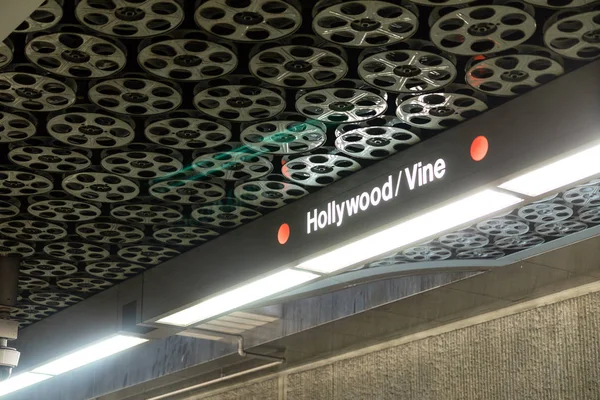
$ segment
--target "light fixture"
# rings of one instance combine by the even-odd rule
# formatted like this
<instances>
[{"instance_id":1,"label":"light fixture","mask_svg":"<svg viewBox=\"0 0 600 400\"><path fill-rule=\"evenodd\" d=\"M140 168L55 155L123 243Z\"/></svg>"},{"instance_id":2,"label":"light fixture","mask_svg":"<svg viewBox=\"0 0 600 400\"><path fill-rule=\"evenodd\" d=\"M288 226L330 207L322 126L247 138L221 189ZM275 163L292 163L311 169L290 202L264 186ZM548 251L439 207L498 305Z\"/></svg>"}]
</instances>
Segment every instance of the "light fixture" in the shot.
<instances>
[{"instance_id":1,"label":"light fixture","mask_svg":"<svg viewBox=\"0 0 600 400\"><path fill-rule=\"evenodd\" d=\"M600 144L590 148L519 176L499 186L500 188L534 197L545 193L593 175L600 173Z\"/></svg>"},{"instance_id":2,"label":"light fixture","mask_svg":"<svg viewBox=\"0 0 600 400\"><path fill-rule=\"evenodd\" d=\"M248 304L307 282L320 276L308 272L286 269L216 296L196 305L170 315L157 321L159 323L180 326L188 326L235 309L244 305Z\"/></svg>"},{"instance_id":3,"label":"light fixture","mask_svg":"<svg viewBox=\"0 0 600 400\"><path fill-rule=\"evenodd\" d=\"M297 266L297 268L322 273L331 273L360 262L394 250L406 245L413 243L449 229L453 228L514 205L523 200L513 195L492 190L484 190L426 213L348 244L304 262Z\"/></svg>"},{"instance_id":4,"label":"light fixture","mask_svg":"<svg viewBox=\"0 0 600 400\"><path fill-rule=\"evenodd\" d=\"M43 381L47 379L52 378L52 376L43 374L28 372L26 372L10 378L7 380L0 382L0 397L5 395L22 389L35 384Z\"/></svg>"},{"instance_id":5,"label":"light fixture","mask_svg":"<svg viewBox=\"0 0 600 400\"><path fill-rule=\"evenodd\" d=\"M72 370L120 352L148 341L147 339L129 336L117 335L110 338L86 347L82 349L66 355L56 360L50 362L34 369L32 372L49 375L58 375Z\"/></svg>"}]
</instances>

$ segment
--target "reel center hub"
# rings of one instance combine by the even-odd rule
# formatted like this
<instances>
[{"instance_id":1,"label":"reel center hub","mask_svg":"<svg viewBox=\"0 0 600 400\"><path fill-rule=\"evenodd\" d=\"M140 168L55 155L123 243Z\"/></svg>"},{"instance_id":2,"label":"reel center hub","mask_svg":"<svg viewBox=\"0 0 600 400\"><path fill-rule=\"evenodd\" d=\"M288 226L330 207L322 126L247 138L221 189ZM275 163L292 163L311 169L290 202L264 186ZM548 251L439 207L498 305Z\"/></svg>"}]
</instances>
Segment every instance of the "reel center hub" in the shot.
<instances>
[{"instance_id":1,"label":"reel center hub","mask_svg":"<svg viewBox=\"0 0 600 400\"><path fill-rule=\"evenodd\" d=\"M133 103L143 103L148 101L148 96L145 95L141 93L127 93L122 95L122 99L128 102Z\"/></svg>"},{"instance_id":2,"label":"reel center hub","mask_svg":"<svg viewBox=\"0 0 600 400\"><path fill-rule=\"evenodd\" d=\"M145 16L145 12L141 9L136 7L119 7L115 12L116 17L121 20L130 22L142 20Z\"/></svg>"},{"instance_id":3,"label":"reel center hub","mask_svg":"<svg viewBox=\"0 0 600 400\"><path fill-rule=\"evenodd\" d=\"M201 58L197 56L193 55L179 55L174 58L174 63L177 65L185 67L191 67L200 65L202 62Z\"/></svg>"},{"instance_id":4,"label":"reel center hub","mask_svg":"<svg viewBox=\"0 0 600 400\"><path fill-rule=\"evenodd\" d=\"M235 214L231 213L224 213L219 215L219 218L223 220L233 220L237 218Z\"/></svg>"},{"instance_id":5,"label":"reel center hub","mask_svg":"<svg viewBox=\"0 0 600 400\"><path fill-rule=\"evenodd\" d=\"M97 192L110 192L111 189L109 185L103 184L93 184L92 186L91 184L91 189Z\"/></svg>"},{"instance_id":6,"label":"reel center hub","mask_svg":"<svg viewBox=\"0 0 600 400\"><path fill-rule=\"evenodd\" d=\"M451 115L454 114L454 110L452 108L446 107L437 107L430 110L430 115L438 117L446 117Z\"/></svg>"},{"instance_id":7,"label":"reel center hub","mask_svg":"<svg viewBox=\"0 0 600 400\"><path fill-rule=\"evenodd\" d=\"M584 33L582 37L583 41L594 44L596 44L600 43L600 29L595 29Z\"/></svg>"},{"instance_id":8,"label":"reel center hub","mask_svg":"<svg viewBox=\"0 0 600 400\"><path fill-rule=\"evenodd\" d=\"M69 214L74 212L76 211L72 208L68 207L58 207L54 210L59 213Z\"/></svg>"},{"instance_id":9,"label":"reel center hub","mask_svg":"<svg viewBox=\"0 0 600 400\"><path fill-rule=\"evenodd\" d=\"M384 147L390 144L390 140L386 138L380 137L376 137L378 138L371 138L367 139L366 144L370 146L377 147Z\"/></svg>"},{"instance_id":10,"label":"reel center hub","mask_svg":"<svg viewBox=\"0 0 600 400\"><path fill-rule=\"evenodd\" d=\"M143 211L138 214L141 216L147 218L151 218L156 216L157 214L156 212L148 211Z\"/></svg>"},{"instance_id":11,"label":"reel center hub","mask_svg":"<svg viewBox=\"0 0 600 400\"><path fill-rule=\"evenodd\" d=\"M333 171L333 167L325 165L318 165L311 168L311 170L312 172L320 174L325 174L329 173Z\"/></svg>"},{"instance_id":12,"label":"reel center hub","mask_svg":"<svg viewBox=\"0 0 600 400\"><path fill-rule=\"evenodd\" d=\"M194 139L199 137L201 135L197 132L192 130L182 130L177 132L176 131L176 136L183 139Z\"/></svg>"},{"instance_id":13,"label":"reel center hub","mask_svg":"<svg viewBox=\"0 0 600 400\"><path fill-rule=\"evenodd\" d=\"M50 155L43 155L39 157L40 161L50 163L57 163L61 161L61 158L56 156Z\"/></svg>"},{"instance_id":14,"label":"reel center hub","mask_svg":"<svg viewBox=\"0 0 600 400\"><path fill-rule=\"evenodd\" d=\"M144 169L151 168L153 165L153 163L145 160L138 160L134 161L130 164L135 168L139 168Z\"/></svg>"},{"instance_id":15,"label":"reel center hub","mask_svg":"<svg viewBox=\"0 0 600 400\"><path fill-rule=\"evenodd\" d=\"M248 107L252 105L252 101L249 99L242 97L235 97L227 100L227 104L232 107L237 108L243 108Z\"/></svg>"},{"instance_id":16,"label":"reel center hub","mask_svg":"<svg viewBox=\"0 0 600 400\"><path fill-rule=\"evenodd\" d=\"M86 53L78 50L74 50L68 49L70 50L65 50L61 55L64 60L74 63L84 63L90 60L90 56Z\"/></svg>"},{"instance_id":17,"label":"reel center hub","mask_svg":"<svg viewBox=\"0 0 600 400\"><path fill-rule=\"evenodd\" d=\"M265 198L274 199L278 199L283 197L283 194L279 192L275 191L267 191L263 193L263 195Z\"/></svg>"},{"instance_id":18,"label":"reel center hub","mask_svg":"<svg viewBox=\"0 0 600 400\"><path fill-rule=\"evenodd\" d=\"M36 235L40 234L40 230L35 228L25 228L24 227L23 232L27 234Z\"/></svg>"},{"instance_id":19,"label":"reel center hub","mask_svg":"<svg viewBox=\"0 0 600 400\"><path fill-rule=\"evenodd\" d=\"M353 104L349 102L335 102L331 104L330 103L329 108L334 111L349 111L353 109L354 109L354 104Z\"/></svg>"},{"instance_id":20,"label":"reel center hub","mask_svg":"<svg viewBox=\"0 0 600 400\"><path fill-rule=\"evenodd\" d=\"M287 71L300 73L303 72L307 72L311 70L312 68L311 64L305 61L301 60L294 60L296 61L291 61L285 64L284 67Z\"/></svg>"},{"instance_id":21,"label":"reel center hub","mask_svg":"<svg viewBox=\"0 0 600 400\"><path fill-rule=\"evenodd\" d=\"M351 27L356 31L366 32L375 30L381 27L381 23L375 20L368 18L361 18L363 19L356 20L351 23Z\"/></svg>"},{"instance_id":22,"label":"reel center hub","mask_svg":"<svg viewBox=\"0 0 600 400\"><path fill-rule=\"evenodd\" d=\"M223 169L233 171L238 171L244 169L244 165L243 163L235 162L229 162L224 164L223 165Z\"/></svg>"},{"instance_id":23,"label":"reel center hub","mask_svg":"<svg viewBox=\"0 0 600 400\"><path fill-rule=\"evenodd\" d=\"M234 15L233 19L236 23L244 25L255 25L260 24L264 20L263 16L257 13L253 12L241 12Z\"/></svg>"},{"instance_id":24,"label":"reel center hub","mask_svg":"<svg viewBox=\"0 0 600 400\"><path fill-rule=\"evenodd\" d=\"M501 79L508 82L520 82L528 78L529 74L525 71L517 70L513 70L511 71L507 71L503 73L502 72Z\"/></svg>"},{"instance_id":25,"label":"reel center hub","mask_svg":"<svg viewBox=\"0 0 600 400\"><path fill-rule=\"evenodd\" d=\"M38 90L31 88L19 88L15 90L17 94L18 95L25 98L32 99L37 99L42 97L42 94L40 90Z\"/></svg>"},{"instance_id":26,"label":"reel center hub","mask_svg":"<svg viewBox=\"0 0 600 400\"><path fill-rule=\"evenodd\" d=\"M101 235L105 237L114 237L119 236L119 232L115 231L106 230L101 232Z\"/></svg>"},{"instance_id":27,"label":"reel center hub","mask_svg":"<svg viewBox=\"0 0 600 400\"><path fill-rule=\"evenodd\" d=\"M88 125L84 126L81 126L78 128L79 132L88 135L98 135L103 133L103 131L100 127Z\"/></svg>"},{"instance_id":28,"label":"reel center hub","mask_svg":"<svg viewBox=\"0 0 600 400\"><path fill-rule=\"evenodd\" d=\"M469 29L468 27L468 32L470 35L480 37L487 36L495 32L496 32L497 28L496 24L489 22L483 22L472 25Z\"/></svg>"},{"instance_id":29,"label":"reel center hub","mask_svg":"<svg viewBox=\"0 0 600 400\"><path fill-rule=\"evenodd\" d=\"M288 143L292 142L296 139L294 135L287 133L279 133L271 136L271 138L274 142L281 143Z\"/></svg>"},{"instance_id":30,"label":"reel center hub","mask_svg":"<svg viewBox=\"0 0 600 400\"><path fill-rule=\"evenodd\" d=\"M399 66L394 69L394 74L401 77L413 77L418 75L421 74L421 70L419 68L412 65L401 65L403 66Z\"/></svg>"}]
</instances>

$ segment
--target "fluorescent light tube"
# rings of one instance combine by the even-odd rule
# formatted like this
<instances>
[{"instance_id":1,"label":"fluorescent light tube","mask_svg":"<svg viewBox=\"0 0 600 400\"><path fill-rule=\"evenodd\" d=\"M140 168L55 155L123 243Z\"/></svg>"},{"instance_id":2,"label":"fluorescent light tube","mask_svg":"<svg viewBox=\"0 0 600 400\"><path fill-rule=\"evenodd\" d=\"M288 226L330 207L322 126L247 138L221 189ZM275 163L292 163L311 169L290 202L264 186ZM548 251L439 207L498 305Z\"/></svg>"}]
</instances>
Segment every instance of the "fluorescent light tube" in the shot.
<instances>
[{"instance_id":1,"label":"fluorescent light tube","mask_svg":"<svg viewBox=\"0 0 600 400\"><path fill-rule=\"evenodd\" d=\"M600 173L600 144L588 149L562 159L515 178L499 186L501 188L533 197L540 195L582 179Z\"/></svg>"},{"instance_id":2,"label":"fluorescent light tube","mask_svg":"<svg viewBox=\"0 0 600 400\"><path fill-rule=\"evenodd\" d=\"M302 263L296 268L322 273L330 273L382 254L386 253L444 231L453 228L514 205L523 200L512 195L492 190L485 190L441 207L409 220L346 245Z\"/></svg>"},{"instance_id":3,"label":"fluorescent light tube","mask_svg":"<svg viewBox=\"0 0 600 400\"><path fill-rule=\"evenodd\" d=\"M52 375L58 375L72 370L120 352L148 341L147 339L121 335L117 335L74 352L36 368L31 372Z\"/></svg>"},{"instance_id":4,"label":"fluorescent light tube","mask_svg":"<svg viewBox=\"0 0 600 400\"><path fill-rule=\"evenodd\" d=\"M308 272L286 269L250 283L216 296L196 305L170 315L157 321L159 323L180 326L188 326L208 319L283 291L317 278L320 276Z\"/></svg>"},{"instance_id":5,"label":"fluorescent light tube","mask_svg":"<svg viewBox=\"0 0 600 400\"><path fill-rule=\"evenodd\" d=\"M50 378L53 376L29 372L26 372L12 377L5 381L0 382L0 397L5 395L22 389L35 384L43 381Z\"/></svg>"}]
</instances>

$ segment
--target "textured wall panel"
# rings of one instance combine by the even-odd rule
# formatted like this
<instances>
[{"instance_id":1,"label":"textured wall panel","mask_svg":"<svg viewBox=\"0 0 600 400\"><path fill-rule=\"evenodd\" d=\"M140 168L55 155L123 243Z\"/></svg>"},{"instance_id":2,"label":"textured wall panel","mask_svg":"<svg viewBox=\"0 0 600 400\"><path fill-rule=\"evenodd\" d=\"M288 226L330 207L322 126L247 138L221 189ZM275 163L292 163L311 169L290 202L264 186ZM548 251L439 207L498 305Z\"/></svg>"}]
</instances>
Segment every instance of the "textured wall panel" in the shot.
<instances>
[{"instance_id":1,"label":"textured wall panel","mask_svg":"<svg viewBox=\"0 0 600 400\"><path fill-rule=\"evenodd\" d=\"M332 400L334 395L333 380L333 365L326 366L290 375L287 378L286 394L288 399L301 400L312 400L316 399L323 400Z\"/></svg>"},{"instance_id":2,"label":"textured wall panel","mask_svg":"<svg viewBox=\"0 0 600 400\"><path fill-rule=\"evenodd\" d=\"M195 397L189 398L186 400L193 400L201 398L205 400L279 400L278 379L272 379L255 383L226 392L208 397Z\"/></svg>"}]
</instances>

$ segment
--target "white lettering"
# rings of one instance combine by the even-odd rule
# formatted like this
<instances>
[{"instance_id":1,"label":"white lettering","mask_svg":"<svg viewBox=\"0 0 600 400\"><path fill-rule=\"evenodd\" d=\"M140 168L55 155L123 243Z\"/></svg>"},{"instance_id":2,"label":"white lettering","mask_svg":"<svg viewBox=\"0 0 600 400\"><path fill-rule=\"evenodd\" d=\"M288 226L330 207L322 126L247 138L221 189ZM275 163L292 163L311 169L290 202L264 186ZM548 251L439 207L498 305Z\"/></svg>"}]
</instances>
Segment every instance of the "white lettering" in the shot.
<instances>
[{"instance_id":1,"label":"white lettering","mask_svg":"<svg viewBox=\"0 0 600 400\"><path fill-rule=\"evenodd\" d=\"M382 194L381 196L381 191L379 187L375 187L371 192L371 203L373 206L377 206L381 200Z\"/></svg>"},{"instance_id":2,"label":"white lettering","mask_svg":"<svg viewBox=\"0 0 600 400\"><path fill-rule=\"evenodd\" d=\"M407 181L409 186L409 190L413 190L415 187L417 179L417 164L414 164L412 170L412 175L409 168L405 168L405 174L407 177Z\"/></svg>"},{"instance_id":3,"label":"white lettering","mask_svg":"<svg viewBox=\"0 0 600 400\"><path fill-rule=\"evenodd\" d=\"M422 170L423 172L423 184L426 184L433 181L434 180L434 176L433 165L430 163L424 166Z\"/></svg>"},{"instance_id":4,"label":"white lettering","mask_svg":"<svg viewBox=\"0 0 600 400\"><path fill-rule=\"evenodd\" d=\"M343 221L344 213L345 203L340 203L342 204L336 205L336 207L338 218L337 226L339 227L342 223Z\"/></svg>"},{"instance_id":5,"label":"white lettering","mask_svg":"<svg viewBox=\"0 0 600 400\"><path fill-rule=\"evenodd\" d=\"M355 197L345 201L348 215L351 216L357 213L359 208L359 196Z\"/></svg>"},{"instance_id":6,"label":"white lettering","mask_svg":"<svg viewBox=\"0 0 600 400\"><path fill-rule=\"evenodd\" d=\"M307 212L307 234L311 234L311 226L313 227L313 231L317 231L317 211L315 208L313 211L313 216L311 219L311 212Z\"/></svg>"},{"instance_id":7,"label":"white lettering","mask_svg":"<svg viewBox=\"0 0 600 400\"><path fill-rule=\"evenodd\" d=\"M327 204L327 225L330 225L332 223L331 218L331 202Z\"/></svg>"},{"instance_id":8,"label":"white lettering","mask_svg":"<svg viewBox=\"0 0 600 400\"><path fill-rule=\"evenodd\" d=\"M332 208L332 219L331 223L336 223L336 205L335 201L333 201L331 202Z\"/></svg>"},{"instance_id":9,"label":"white lettering","mask_svg":"<svg viewBox=\"0 0 600 400\"><path fill-rule=\"evenodd\" d=\"M445 161L442 159L438 159L435 163L434 170L434 174L437 179L441 179L445 174L446 168Z\"/></svg>"},{"instance_id":10,"label":"white lettering","mask_svg":"<svg viewBox=\"0 0 600 400\"><path fill-rule=\"evenodd\" d=\"M324 228L327 224L327 212L325 211L321 211L318 216L318 225L320 229Z\"/></svg>"},{"instance_id":11,"label":"white lettering","mask_svg":"<svg viewBox=\"0 0 600 400\"><path fill-rule=\"evenodd\" d=\"M360 196L359 203L360 201L360 209L363 211L367 210L369 206L369 195L367 192L363 192Z\"/></svg>"},{"instance_id":12,"label":"white lettering","mask_svg":"<svg viewBox=\"0 0 600 400\"><path fill-rule=\"evenodd\" d=\"M386 201L391 200L393 196L392 193L393 184L392 181L393 180L392 175L388 175L388 181L383 185L382 192L382 196L384 201ZM400 171L399 178L400 179L401 177L401 173Z\"/></svg>"}]
</instances>

